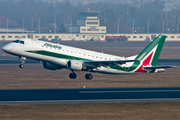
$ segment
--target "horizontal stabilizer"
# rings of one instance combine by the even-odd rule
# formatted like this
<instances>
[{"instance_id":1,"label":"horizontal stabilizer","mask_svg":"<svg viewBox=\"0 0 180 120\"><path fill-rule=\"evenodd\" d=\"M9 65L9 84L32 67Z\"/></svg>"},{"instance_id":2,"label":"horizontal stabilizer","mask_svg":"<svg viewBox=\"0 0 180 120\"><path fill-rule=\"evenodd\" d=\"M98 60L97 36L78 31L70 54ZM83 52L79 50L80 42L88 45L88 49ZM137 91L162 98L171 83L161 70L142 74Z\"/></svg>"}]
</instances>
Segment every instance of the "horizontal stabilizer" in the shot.
<instances>
[{"instance_id":1,"label":"horizontal stabilizer","mask_svg":"<svg viewBox=\"0 0 180 120\"><path fill-rule=\"evenodd\" d=\"M144 69L148 69L151 70L149 69L155 70L153 69L158 69L171 68L175 68L177 66L151 66L153 67L149 66L145 66L145 67L142 68Z\"/></svg>"}]
</instances>

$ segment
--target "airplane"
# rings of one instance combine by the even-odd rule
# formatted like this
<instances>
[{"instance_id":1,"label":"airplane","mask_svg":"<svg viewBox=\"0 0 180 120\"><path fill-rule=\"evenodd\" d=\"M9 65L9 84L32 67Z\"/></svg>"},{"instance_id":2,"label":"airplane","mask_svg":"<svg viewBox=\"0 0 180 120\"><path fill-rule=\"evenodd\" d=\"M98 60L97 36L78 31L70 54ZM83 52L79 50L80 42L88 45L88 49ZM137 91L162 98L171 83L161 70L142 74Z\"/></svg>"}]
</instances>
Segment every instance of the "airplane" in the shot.
<instances>
[{"instance_id":1,"label":"airplane","mask_svg":"<svg viewBox=\"0 0 180 120\"><path fill-rule=\"evenodd\" d=\"M152 73L163 72L165 67L166 68L171 68L174 66L156 66L158 59L165 41L166 37L165 35L159 35L138 55L127 57L128 58L107 54L93 51L77 48L64 45L58 43L58 44L33 39L25 38L21 38L7 44L7 45L3 46L2 50L7 53L17 56L20 58L22 63L18 66L21 68L24 68L24 63L26 59L26 58L31 59L37 60L42 62L45 69L51 70L64 69L62 68L68 69L72 71L69 75L69 78L74 79L77 77L76 73L73 71L87 71L87 73L84 77L88 80L92 80L93 76L90 72L97 72L101 74L122 74L145 73Z\"/></svg>"}]
</instances>

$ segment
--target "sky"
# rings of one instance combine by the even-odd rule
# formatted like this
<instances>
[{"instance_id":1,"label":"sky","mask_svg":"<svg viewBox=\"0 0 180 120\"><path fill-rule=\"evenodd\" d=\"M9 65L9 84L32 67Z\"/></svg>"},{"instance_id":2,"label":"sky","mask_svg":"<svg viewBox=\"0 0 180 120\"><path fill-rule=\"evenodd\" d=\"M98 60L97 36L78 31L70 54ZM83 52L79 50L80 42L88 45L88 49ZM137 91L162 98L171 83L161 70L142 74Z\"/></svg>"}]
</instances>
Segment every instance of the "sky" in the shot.
<instances>
[{"instance_id":1,"label":"sky","mask_svg":"<svg viewBox=\"0 0 180 120\"><path fill-rule=\"evenodd\" d=\"M154 0L60 0L63 1L70 1L72 3L79 2L88 1L88 3L92 3L103 2L112 2L110 3L114 2L112 3L128 4L133 4L133 1L136 2L142 3L143 2L156 1ZM171 11L175 9L179 9L180 7L180 0L156 0L159 1L165 1L164 7L165 7L163 10L163 12L167 12Z\"/></svg>"},{"instance_id":2,"label":"sky","mask_svg":"<svg viewBox=\"0 0 180 120\"><path fill-rule=\"evenodd\" d=\"M175 9L179 9L180 7L180 0L156 0L158 1L164 1L165 2L163 12L167 12L171 11ZM85 0L88 1L89 3L92 2L96 2L94 3L106 1L107 2L111 2L112 4L112 2L116 3L127 4L132 4L133 2L134 1L141 3L142 2L155 1L155 0ZM84 0L68 0L72 2L78 2L76 1L80 2L83 2Z\"/></svg>"},{"instance_id":3,"label":"sky","mask_svg":"<svg viewBox=\"0 0 180 120\"><path fill-rule=\"evenodd\" d=\"M165 2L164 6L165 8L164 7L163 12L166 12L171 11L175 9L179 9L180 7L180 0L164 0Z\"/></svg>"},{"instance_id":4,"label":"sky","mask_svg":"<svg viewBox=\"0 0 180 120\"><path fill-rule=\"evenodd\" d=\"M103 2L120 3L121 4L133 4L133 1L139 3L152 1L156 1L154 0L40 0L46 2L52 1L50 2L55 1L60 1L65 2L63 1L68 1L72 3L76 3L79 2L83 3L83 1L88 1L88 3L92 3ZM165 1L163 12L167 12L171 11L175 9L180 9L180 0L156 0L159 1ZM17 0L15 1L19 1L21 0Z\"/></svg>"}]
</instances>

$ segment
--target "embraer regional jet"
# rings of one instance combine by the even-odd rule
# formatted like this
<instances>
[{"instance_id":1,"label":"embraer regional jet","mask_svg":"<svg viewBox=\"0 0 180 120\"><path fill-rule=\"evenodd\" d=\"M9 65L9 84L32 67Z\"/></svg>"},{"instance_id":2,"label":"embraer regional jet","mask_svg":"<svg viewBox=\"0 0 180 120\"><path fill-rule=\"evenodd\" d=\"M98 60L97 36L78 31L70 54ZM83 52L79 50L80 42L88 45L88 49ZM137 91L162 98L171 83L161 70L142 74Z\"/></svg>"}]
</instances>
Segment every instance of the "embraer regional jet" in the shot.
<instances>
[{"instance_id":1,"label":"embraer regional jet","mask_svg":"<svg viewBox=\"0 0 180 120\"><path fill-rule=\"evenodd\" d=\"M164 68L171 68L171 66L156 66L156 64L166 38L166 36L164 35L160 35L154 40L138 55L133 56L129 57L126 58L108 54L91 51L63 45L37 40L26 38L24 38L18 39L6 45L2 48L2 50L8 53L19 57L20 58L22 63L19 65L20 69L24 67L24 63L26 59L27 58L41 61L42 62L45 69L54 70L65 68L70 70L72 71L69 75L70 79L75 79L77 76L74 71L87 71L87 74L85 76L86 79L91 80L93 77L91 73L89 72L98 72L102 74L121 74L144 73L151 73L160 72L164 71Z\"/></svg>"}]
</instances>

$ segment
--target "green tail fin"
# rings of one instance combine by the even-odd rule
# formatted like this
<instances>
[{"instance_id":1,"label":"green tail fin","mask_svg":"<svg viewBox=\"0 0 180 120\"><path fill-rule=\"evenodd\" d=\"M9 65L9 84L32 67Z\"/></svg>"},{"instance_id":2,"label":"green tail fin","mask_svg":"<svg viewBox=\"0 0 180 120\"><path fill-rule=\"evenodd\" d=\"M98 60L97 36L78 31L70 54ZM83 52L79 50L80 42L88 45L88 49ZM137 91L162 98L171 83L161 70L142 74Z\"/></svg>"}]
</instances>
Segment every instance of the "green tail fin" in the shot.
<instances>
[{"instance_id":1,"label":"green tail fin","mask_svg":"<svg viewBox=\"0 0 180 120\"><path fill-rule=\"evenodd\" d=\"M141 62L146 62L146 64L148 64L152 66L156 66L157 62L163 46L165 41L166 37L165 35L159 35L143 50L135 59L135 60L139 60Z\"/></svg>"}]
</instances>

